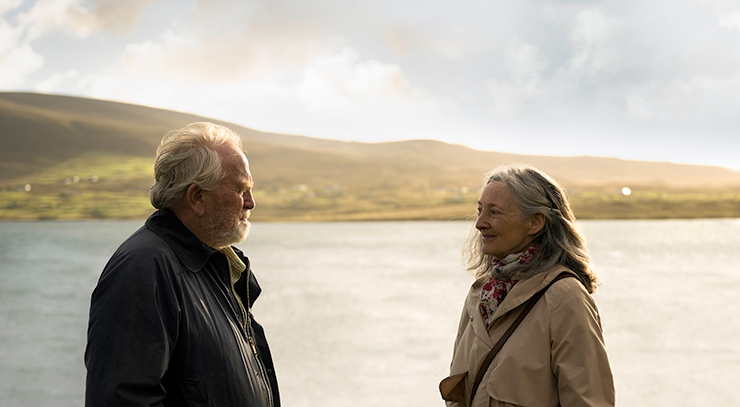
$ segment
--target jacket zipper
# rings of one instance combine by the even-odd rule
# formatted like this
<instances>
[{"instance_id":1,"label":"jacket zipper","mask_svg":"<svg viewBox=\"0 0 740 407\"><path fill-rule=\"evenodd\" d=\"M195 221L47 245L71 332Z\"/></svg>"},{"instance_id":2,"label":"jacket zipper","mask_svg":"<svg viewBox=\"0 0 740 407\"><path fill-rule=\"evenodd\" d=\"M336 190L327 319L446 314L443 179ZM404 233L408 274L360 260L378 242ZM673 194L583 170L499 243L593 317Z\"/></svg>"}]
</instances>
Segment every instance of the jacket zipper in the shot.
<instances>
[{"instance_id":1,"label":"jacket zipper","mask_svg":"<svg viewBox=\"0 0 740 407\"><path fill-rule=\"evenodd\" d=\"M247 301L247 305L243 308L246 313L245 322L245 331L250 345L256 360L257 360L261 375L264 383L268 398L268 405L271 407L274 405L271 390L270 380L262 361L258 353L255 342L251 334L251 317L249 291L249 273L252 272L248 269L246 269L247 274L246 278L247 284L246 289Z\"/></svg>"},{"instance_id":2,"label":"jacket zipper","mask_svg":"<svg viewBox=\"0 0 740 407\"><path fill-rule=\"evenodd\" d=\"M269 382L269 377L266 373L266 370L258 353L255 342L251 334L251 322L250 313L247 308L248 308L250 303L249 294L249 269L246 269L247 274L246 278L247 283L246 287L247 303L247 307L244 307L240 302L230 282L230 277L226 277L229 282L227 291L231 299L229 303L237 317L241 316L241 321L244 321L243 330L247 338L260 370L260 375L262 376L268 398L268 403L269 407L273 407L274 405L273 399L271 391L271 386ZM231 266L229 262L228 266L230 271Z\"/></svg>"}]
</instances>

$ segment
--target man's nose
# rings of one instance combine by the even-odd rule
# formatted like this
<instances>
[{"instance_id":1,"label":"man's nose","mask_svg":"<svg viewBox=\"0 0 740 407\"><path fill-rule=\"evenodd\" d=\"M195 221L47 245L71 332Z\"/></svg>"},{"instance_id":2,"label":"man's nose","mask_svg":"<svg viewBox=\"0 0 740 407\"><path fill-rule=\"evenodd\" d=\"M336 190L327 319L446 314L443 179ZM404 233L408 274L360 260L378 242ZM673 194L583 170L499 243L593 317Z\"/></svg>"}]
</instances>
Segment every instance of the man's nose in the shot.
<instances>
[{"instance_id":1,"label":"man's nose","mask_svg":"<svg viewBox=\"0 0 740 407\"><path fill-rule=\"evenodd\" d=\"M244 198L244 207L248 209L249 210L253 210L256 205L256 203L252 194L251 191L247 192Z\"/></svg>"}]
</instances>

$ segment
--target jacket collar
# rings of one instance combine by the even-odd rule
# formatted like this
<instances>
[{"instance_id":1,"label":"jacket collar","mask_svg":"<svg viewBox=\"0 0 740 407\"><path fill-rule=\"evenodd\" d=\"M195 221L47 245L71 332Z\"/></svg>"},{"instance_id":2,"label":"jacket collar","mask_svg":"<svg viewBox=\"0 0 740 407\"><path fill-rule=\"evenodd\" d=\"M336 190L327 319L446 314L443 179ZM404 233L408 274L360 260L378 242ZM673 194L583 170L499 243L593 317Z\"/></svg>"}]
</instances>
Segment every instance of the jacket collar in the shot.
<instances>
[{"instance_id":1,"label":"jacket collar","mask_svg":"<svg viewBox=\"0 0 740 407\"><path fill-rule=\"evenodd\" d=\"M154 212L148 219L145 224L146 227L166 241L173 250L180 261L189 271L196 272L202 269L212 254L219 252L201 241L187 226L182 223L170 209L165 209Z\"/></svg>"},{"instance_id":2,"label":"jacket collar","mask_svg":"<svg viewBox=\"0 0 740 407\"><path fill-rule=\"evenodd\" d=\"M530 299L537 292L548 285L553 280L563 271L569 271L565 266L557 266L547 271L539 273L516 284L506 298L498 308L494 314L493 321L499 318L518 307Z\"/></svg>"},{"instance_id":3,"label":"jacket collar","mask_svg":"<svg viewBox=\"0 0 740 407\"><path fill-rule=\"evenodd\" d=\"M240 294L245 290L248 290L249 305L250 309L262 291L260 286L254 274L251 270L251 265L249 259L245 256L241 250L233 246L232 246L234 250L246 266L246 268L242 275L242 278L236 283L235 287L238 293L244 298L244 295ZM247 275L247 279L243 277Z\"/></svg>"},{"instance_id":4,"label":"jacket collar","mask_svg":"<svg viewBox=\"0 0 740 407\"><path fill-rule=\"evenodd\" d=\"M549 270L535 275L519 282L515 285L497 309L490 326L494 326L498 320L510 313L530 299L535 293L546 286L559 275L562 271L569 271L574 275L576 274L563 266L557 266ZM478 308L480 301L480 287L471 291L467 299L467 304L468 312L472 317L471 322L474 331L477 337L490 347L494 346L485 322Z\"/></svg>"}]
</instances>

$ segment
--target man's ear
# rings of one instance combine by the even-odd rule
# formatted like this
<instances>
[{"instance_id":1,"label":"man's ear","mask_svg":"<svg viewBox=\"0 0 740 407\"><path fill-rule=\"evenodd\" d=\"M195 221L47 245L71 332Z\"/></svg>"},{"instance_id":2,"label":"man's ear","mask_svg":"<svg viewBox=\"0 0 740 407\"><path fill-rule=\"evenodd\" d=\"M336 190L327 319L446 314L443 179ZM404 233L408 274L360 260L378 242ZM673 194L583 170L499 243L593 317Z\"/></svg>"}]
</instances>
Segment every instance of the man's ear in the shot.
<instances>
[{"instance_id":1,"label":"man's ear","mask_svg":"<svg viewBox=\"0 0 740 407\"><path fill-rule=\"evenodd\" d=\"M204 190L197 184L193 183L187 189L183 198L185 205L189 208L192 213L198 216L203 216L205 213L205 203Z\"/></svg>"},{"instance_id":2,"label":"man's ear","mask_svg":"<svg viewBox=\"0 0 740 407\"><path fill-rule=\"evenodd\" d=\"M544 226L545 222L545 215L541 213L536 213L530 218L529 223L529 230L528 235L534 235L538 233Z\"/></svg>"}]
</instances>

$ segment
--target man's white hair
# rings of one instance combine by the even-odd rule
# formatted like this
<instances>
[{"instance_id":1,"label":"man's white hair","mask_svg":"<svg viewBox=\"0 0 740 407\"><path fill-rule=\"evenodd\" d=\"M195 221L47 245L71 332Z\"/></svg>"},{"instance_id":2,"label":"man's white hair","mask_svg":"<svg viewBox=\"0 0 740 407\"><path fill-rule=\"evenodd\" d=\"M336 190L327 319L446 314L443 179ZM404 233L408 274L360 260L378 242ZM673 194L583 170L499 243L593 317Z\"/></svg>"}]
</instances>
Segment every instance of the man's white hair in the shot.
<instances>
[{"instance_id":1,"label":"man's white hair","mask_svg":"<svg viewBox=\"0 0 740 407\"><path fill-rule=\"evenodd\" d=\"M190 185L196 184L205 191L213 191L225 175L222 166L221 158L216 150L220 147L226 145L231 145L240 150L242 146L242 140L235 132L223 126L207 122L196 122L188 125L181 129L170 131L163 138L158 148L154 166L155 183L150 190L149 194L152 205L158 209L171 208L179 202Z\"/></svg>"}]
</instances>

